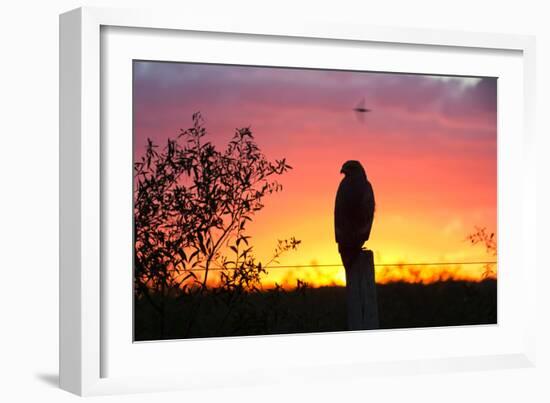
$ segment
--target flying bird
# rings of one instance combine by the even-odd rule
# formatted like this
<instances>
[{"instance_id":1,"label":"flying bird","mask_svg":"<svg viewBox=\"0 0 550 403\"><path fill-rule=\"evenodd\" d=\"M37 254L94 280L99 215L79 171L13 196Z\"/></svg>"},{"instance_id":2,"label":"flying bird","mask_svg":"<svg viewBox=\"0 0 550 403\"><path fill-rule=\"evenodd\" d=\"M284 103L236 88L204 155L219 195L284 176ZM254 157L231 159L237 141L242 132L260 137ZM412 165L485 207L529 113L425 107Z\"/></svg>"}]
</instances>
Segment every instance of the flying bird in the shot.
<instances>
[{"instance_id":1,"label":"flying bird","mask_svg":"<svg viewBox=\"0 0 550 403\"><path fill-rule=\"evenodd\" d=\"M365 108L365 98L363 98L357 105L354 109L355 112L360 113L364 113L371 112L371 109Z\"/></svg>"},{"instance_id":2,"label":"flying bird","mask_svg":"<svg viewBox=\"0 0 550 403\"><path fill-rule=\"evenodd\" d=\"M360 101L357 105L353 110L354 111L356 116L359 121L364 122L364 117L366 113L371 112L371 109L366 108L365 105L365 98L364 98L360 100Z\"/></svg>"},{"instance_id":3,"label":"flying bird","mask_svg":"<svg viewBox=\"0 0 550 403\"><path fill-rule=\"evenodd\" d=\"M347 264L346 260L353 257L360 252L363 245L370 237L374 217L375 207L375 200L372 186L368 179L364 169L359 161L351 160L344 163L340 172L345 175L338 188L335 201L334 218L335 238L345 266Z\"/></svg>"}]
</instances>

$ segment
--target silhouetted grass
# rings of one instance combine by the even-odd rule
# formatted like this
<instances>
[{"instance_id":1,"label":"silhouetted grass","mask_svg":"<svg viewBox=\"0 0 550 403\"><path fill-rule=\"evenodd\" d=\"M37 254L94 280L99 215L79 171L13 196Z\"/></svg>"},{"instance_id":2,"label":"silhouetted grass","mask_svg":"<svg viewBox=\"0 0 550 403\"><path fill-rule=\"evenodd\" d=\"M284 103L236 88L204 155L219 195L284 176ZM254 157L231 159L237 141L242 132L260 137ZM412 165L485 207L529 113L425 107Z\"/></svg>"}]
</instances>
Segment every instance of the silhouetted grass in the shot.
<instances>
[{"instance_id":1,"label":"silhouetted grass","mask_svg":"<svg viewBox=\"0 0 550 403\"><path fill-rule=\"evenodd\" d=\"M196 301L185 295L167 298L165 315L166 323L164 338L169 339L226 336L235 336L336 331L346 330L346 300L344 287L323 287L289 291L268 291L247 294L236 304L227 304L223 293L207 293L195 298L200 298L200 313L187 334L187 320ZM463 325L494 324L497 320L497 281L489 279L479 283L460 281L445 281L427 285L402 283L393 283L377 286L380 323L380 327L385 329ZM145 299L135 299L135 341L160 340L159 319L156 313Z\"/></svg>"}]
</instances>

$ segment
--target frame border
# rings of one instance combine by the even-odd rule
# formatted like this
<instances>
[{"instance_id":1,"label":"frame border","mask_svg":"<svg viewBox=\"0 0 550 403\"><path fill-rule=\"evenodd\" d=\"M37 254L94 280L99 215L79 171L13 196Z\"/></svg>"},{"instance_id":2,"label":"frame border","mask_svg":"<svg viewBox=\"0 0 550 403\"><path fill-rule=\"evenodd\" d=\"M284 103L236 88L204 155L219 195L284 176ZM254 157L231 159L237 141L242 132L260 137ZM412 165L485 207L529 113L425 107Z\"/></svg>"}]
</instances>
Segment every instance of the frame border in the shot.
<instances>
[{"instance_id":1,"label":"frame border","mask_svg":"<svg viewBox=\"0 0 550 403\"><path fill-rule=\"evenodd\" d=\"M524 167L525 171L523 192L525 224L530 228L536 228L536 181L534 113L535 91L535 36L405 28L379 27L316 21L287 21L251 20L244 17L227 19L211 18L198 20L194 15L145 10L115 9L84 7L61 14L59 22L60 138L59 148L60 156L60 224L60 265L59 348L60 388L79 395L89 395L181 389L198 385L185 385L175 377L148 384L146 380L129 377L124 379L100 378L101 344L100 321L102 313L100 278L100 198L101 176L100 139L100 26L107 26L185 30L190 31L341 40L490 49L514 50L523 52L525 101L524 108ZM534 366L535 362L536 263L535 244L524 239L526 285L525 295L531 308L527 314L526 342L524 354L513 354L495 357L480 357L415 361L410 363L356 364L353 370L361 375L452 371ZM311 377L317 379L323 378L322 372L333 372L325 369L311 370Z\"/></svg>"}]
</instances>

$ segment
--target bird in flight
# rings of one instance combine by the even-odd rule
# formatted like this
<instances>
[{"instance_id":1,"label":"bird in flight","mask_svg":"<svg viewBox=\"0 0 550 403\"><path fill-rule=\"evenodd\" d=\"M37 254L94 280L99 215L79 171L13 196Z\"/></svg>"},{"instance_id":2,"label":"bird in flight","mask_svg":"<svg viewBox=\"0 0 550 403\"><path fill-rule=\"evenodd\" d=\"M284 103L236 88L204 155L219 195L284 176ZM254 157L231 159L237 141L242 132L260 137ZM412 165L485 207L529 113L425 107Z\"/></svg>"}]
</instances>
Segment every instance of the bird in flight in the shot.
<instances>
[{"instance_id":1,"label":"bird in flight","mask_svg":"<svg viewBox=\"0 0 550 403\"><path fill-rule=\"evenodd\" d=\"M363 122L364 120L364 114L372 111L371 110L371 109L366 108L365 105L365 98L362 98L355 108L353 109L358 119Z\"/></svg>"}]
</instances>

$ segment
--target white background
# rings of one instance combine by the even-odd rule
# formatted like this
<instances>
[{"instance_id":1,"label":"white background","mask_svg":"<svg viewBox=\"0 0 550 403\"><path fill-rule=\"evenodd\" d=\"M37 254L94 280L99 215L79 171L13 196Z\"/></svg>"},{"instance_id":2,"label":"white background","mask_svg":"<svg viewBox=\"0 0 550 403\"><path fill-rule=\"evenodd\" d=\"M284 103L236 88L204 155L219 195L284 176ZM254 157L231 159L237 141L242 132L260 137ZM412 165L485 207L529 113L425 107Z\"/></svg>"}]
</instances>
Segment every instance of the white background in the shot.
<instances>
[{"instance_id":1,"label":"white background","mask_svg":"<svg viewBox=\"0 0 550 403\"><path fill-rule=\"evenodd\" d=\"M0 394L2 401L74 401L76 397L57 389L58 325L58 91L58 13L83 5L130 7L152 7L153 3L145 1L65 1L49 2L37 1L4 2L0 7L1 29L0 96L2 111L0 115L0 190L0 268L3 274L0 295ZM197 399L201 401L274 401L287 400L330 401L347 399L362 401L473 401L549 401L550 359L550 317L548 293L545 288L549 278L543 253L550 239L543 229L549 223L548 212L541 207L549 205L549 158L543 154L550 149L550 126L546 118L550 104L550 79L542 73L550 70L550 31L543 1L502 2L496 1L366 1L299 2L295 0L261 1L157 1L155 7L179 4L183 12L227 16L245 13L250 17L269 15L276 20L309 18L379 25L398 25L408 27L444 28L538 35L537 51L538 87L537 91L539 188L538 234L532 234L539 251L539 293L538 366L534 369L490 371L484 372L352 379L348 382L294 384L291 388L280 385L257 388L198 391L134 396L93 398L104 401L147 401Z\"/></svg>"},{"instance_id":2,"label":"white background","mask_svg":"<svg viewBox=\"0 0 550 403\"><path fill-rule=\"evenodd\" d=\"M185 380L196 374L208 373L212 384L219 372L223 381L229 373L241 374L259 367L270 378L301 368L336 366L351 362L380 363L434 358L510 354L522 351L525 306L513 297L522 292L522 271L517 269L525 252L518 247L523 242L522 220L516 213L522 200L516 189L522 186L521 170L514 169L522 164L523 138L517 135L522 129L523 72L521 55L516 52L483 52L461 49L422 48L393 45L347 45L331 42L287 40L266 41L254 36L228 37L208 37L163 31L111 28L104 30L102 76L105 83L102 104L103 167L108 174L104 182L102 271L104 311L108 313L103 323L102 348L108 351L102 358L102 376L112 377L143 374L144 368L155 368L156 375L176 373ZM255 64L383 71L398 71L487 76L498 76L499 134L499 175L507 179L499 182L499 326L449 328L370 332L358 335L332 333L308 337L296 336L259 337L246 340L247 356L242 356L241 339L218 338L168 343L132 343L132 301L129 297L132 271L117 269L132 266L132 223L130 211L132 202L132 172L126 168L132 165L132 110L131 106L132 78L130 74L133 59ZM182 368L184 362L193 363Z\"/></svg>"}]
</instances>

